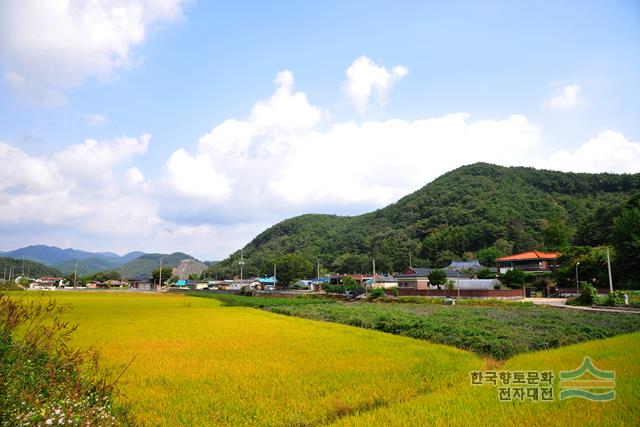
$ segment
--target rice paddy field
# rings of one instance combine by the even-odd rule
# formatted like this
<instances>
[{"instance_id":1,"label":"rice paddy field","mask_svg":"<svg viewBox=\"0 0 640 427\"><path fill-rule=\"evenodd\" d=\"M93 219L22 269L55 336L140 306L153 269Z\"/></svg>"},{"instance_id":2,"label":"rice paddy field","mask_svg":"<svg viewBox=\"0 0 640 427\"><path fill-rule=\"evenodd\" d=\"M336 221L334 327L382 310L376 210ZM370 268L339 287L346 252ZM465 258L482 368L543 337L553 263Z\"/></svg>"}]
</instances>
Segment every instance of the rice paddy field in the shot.
<instances>
[{"instance_id":1,"label":"rice paddy field","mask_svg":"<svg viewBox=\"0 0 640 427\"><path fill-rule=\"evenodd\" d=\"M74 335L75 346L94 346L99 349L106 364L117 370L134 360L120 381L118 401L127 406L135 425L431 425L563 424L568 425L637 425L640 418L640 332L549 350L523 354L500 362L452 347L351 326L281 315L254 308L224 305L215 299L189 297L184 295L102 292L60 292L44 294L72 307L66 317L80 326ZM494 387L470 385L470 371L487 369L568 370L577 368L585 355L590 356L599 369L616 370L616 399L606 403L574 399L544 403L499 402ZM21 292L19 298L38 298L38 294Z\"/></svg>"}]
</instances>

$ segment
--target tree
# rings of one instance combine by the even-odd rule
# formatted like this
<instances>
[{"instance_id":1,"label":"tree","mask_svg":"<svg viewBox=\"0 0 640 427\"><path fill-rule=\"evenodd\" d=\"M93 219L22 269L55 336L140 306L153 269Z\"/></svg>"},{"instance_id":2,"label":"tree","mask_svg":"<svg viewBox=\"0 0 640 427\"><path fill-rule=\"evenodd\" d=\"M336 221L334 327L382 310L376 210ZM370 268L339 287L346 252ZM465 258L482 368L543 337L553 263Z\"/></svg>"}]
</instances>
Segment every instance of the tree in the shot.
<instances>
[{"instance_id":1,"label":"tree","mask_svg":"<svg viewBox=\"0 0 640 427\"><path fill-rule=\"evenodd\" d=\"M480 263L484 266L494 266L496 262L495 263L495 259L503 255L499 249L494 246L490 247L481 249L477 251L477 258Z\"/></svg>"},{"instance_id":2,"label":"tree","mask_svg":"<svg viewBox=\"0 0 640 427\"><path fill-rule=\"evenodd\" d=\"M297 280L309 277L313 274L313 263L308 259L296 253L291 253L282 256L276 259L275 263L277 266L277 275L278 285L286 287Z\"/></svg>"},{"instance_id":3,"label":"tree","mask_svg":"<svg viewBox=\"0 0 640 427\"><path fill-rule=\"evenodd\" d=\"M344 276L341 281L343 285L348 286L354 286L358 285L358 282L353 278L349 276Z\"/></svg>"},{"instance_id":4,"label":"tree","mask_svg":"<svg viewBox=\"0 0 640 427\"><path fill-rule=\"evenodd\" d=\"M543 221L542 230L542 235L545 247L548 250L560 250L570 245L574 233L572 229L568 226L564 220L556 219L549 221Z\"/></svg>"},{"instance_id":5,"label":"tree","mask_svg":"<svg viewBox=\"0 0 640 427\"><path fill-rule=\"evenodd\" d=\"M451 261L457 258L457 255L451 251L447 250L445 250L438 253L437 254L436 258L433 262L433 265L439 267L445 267L451 263Z\"/></svg>"},{"instance_id":6,"label":"tree","mask_svg":"<svg viewBox=\"0 0 640 427\"><path fill-rule=\"evenodd\" d=\"M521 270L516 269L512 269L503 274L501 280L505 285L509 287L516 288L520 287L526 283L526 274Z\"/></svg>"},{"instance_id":7,"label":"tree","mask_svg":"<svg viewBox=\"0 0 640 427\"><path fill-rule=\"evenodd\" d=\"M172 276L172 271L174 270L170 267L163 267L162 270L162 282L168 281ZM153 281L154 283L158 283L160 279L160 268L156 268L152 273Z\"/></svg>"},{"instance_id":8,"label":"tree","mask_svg":"<svg viewBox=\"0 0 640 427\"><path fill-rule=\"evenodd\" d=\"M447 283L447 278L445 270L437 269L436 270L432 270L428 277L431 285L437 286L437 289L440 290L441 286Z\"/></svg>"},{"instance_id":9,"label":"tree","mask_svg":"<svg viewBox=\"0 0 640 427\"><path fill-rule=\"evenodd\" d=\"M499 238L501 239L497 239L493 245L498 251L500 255L497 256L507 256L512 254L513 252L514 244L510 241L505 239Z\"/></svg>"},{"instance_id":10,"label":"tree","mask_svg":"<svg viewBox=\"0 0 640 427\"><path fill-rule=\"evenodd\" d=\"M103 282L109 280L121 280L121 274L117 271L107 271L105 272L99 272L94 274L91 278L91 280L98 282Z\"/></svg>"},{"instance_id":11,"label":"tree","mask_svg":"<svg viewBox=\"0 0 640 427\"><path fill-rule=\"evenodd\" d=\"M630 201L618 217L614 220L613 229L612 242L616 251L616 264L622 280L627 287L635 287L640 286L640 194Z\"/></svg>"},{"instance_id":12,"label":"tree","mask_svg":"<svg viewBox=\"0 0 640 427\"><path fill-rule=\"evenodd\" d=\"M491 279L495 277L495 273L493 272L488 268L485 267L480 269L476 272L477 279Z\"/></svg>"}]
</instances>

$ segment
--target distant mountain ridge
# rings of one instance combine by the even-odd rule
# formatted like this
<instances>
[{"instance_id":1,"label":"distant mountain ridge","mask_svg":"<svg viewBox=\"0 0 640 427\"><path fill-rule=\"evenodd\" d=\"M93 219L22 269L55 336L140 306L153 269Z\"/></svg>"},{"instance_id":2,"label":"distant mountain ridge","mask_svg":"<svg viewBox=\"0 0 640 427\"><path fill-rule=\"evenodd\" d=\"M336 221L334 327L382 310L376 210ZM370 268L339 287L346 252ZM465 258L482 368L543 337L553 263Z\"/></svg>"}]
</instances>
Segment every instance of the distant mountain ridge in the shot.
<instances>
[{"instance_id":1,"label":"distant mountain ridge","mask_svg":"<svg viewBox=\"0 0 640 427\"><path fill-rule=\"evenodd\" d=\"M109 259L118 260L120 256L111 252L89 252L70 248L64 249L58 247L45 245L33 245L5 252L0 252L0 255L17 259L24 259L51 265L74 259L83 259L92 258Z\"/></svg>"},{"instance_id":2,"label":"distant mountain ridge","mask_svg":"<svg viewBox=\"0 0 640 427\"><path fill-rule=\"evenodd\" d=\"M184 260L199 261L190 255L180 252L176 252L171 254L147 253L139 251L133 251L121 256L111 252L91 252L68 248L64 249L55 246L39 245L33 245L14 250L0 253L0 257L18 260L26 260L45 265L46 269L38 267L38 270L47 270L53 273L68 275L74 273L77 263L78 275L83 276L90 275L100 271L107 271L112 270L120 272L126 278L141 275L147 275L160 266L160 258L163 258L163 266L175 268Z\"/></svg>"},{"instance_id":3,"label":"distant mountain ridge","mask_svg":"<svg viewBox=\"0 0 640 427\"><path fill-rule=\"evenodd\" d=\"M56 270L64 274L70 274L75 271L76 263L78 267L78 274L83 275L88 275L99 271L114 270L129 262L133 261L146 253L138 251L130 252L122 256L112 252L92 252L69 248L65 249L53 246L43 245L33 245L5 252L0 252L0 256L23 260L22 259L44 264L52 267Z\"/></svg>"}]
</instances>

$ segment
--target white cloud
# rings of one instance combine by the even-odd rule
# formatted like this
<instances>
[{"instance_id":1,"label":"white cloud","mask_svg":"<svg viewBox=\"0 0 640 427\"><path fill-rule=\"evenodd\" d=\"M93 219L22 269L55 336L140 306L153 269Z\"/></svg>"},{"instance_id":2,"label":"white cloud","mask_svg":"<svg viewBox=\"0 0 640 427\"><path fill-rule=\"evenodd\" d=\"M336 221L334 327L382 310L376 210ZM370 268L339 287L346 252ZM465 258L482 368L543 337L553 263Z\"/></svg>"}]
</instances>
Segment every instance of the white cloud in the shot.
<instances>
[{"instance_id":1,"label":"white cloud","mask_svg":"<svg viewBox=\"0 0 640 427\"><path fill-rule=\"evenodd\" d=\"M95 113L90 113L83 116L85 120L89 125L94 126L98 126L106 124L108 120L106 116L104 115L99 114Z\"/></svg>"},{"instance_id":2,"label":"white cloud","mask_svg":"<svg viewBox=\"0 0 640 427\"><path fill-rule=\"evenodd\" d=\"M386 204L419 187L440 174L459 165L483 160L516 165L539 141L539 130L524 117L519 115L496 121L470 121L467 114L461 113L430 119L411 121L399 120L335 123L323 130L320 126L323 114L321 109L310 104L305 94L293 90L293 75L288 72L279 73L274 82L279 86L269 99L257 102L246 120L226 120L200 139L196 153L192 155L183 149L175 151L166 165L175 193L199 203L206 199L216 202L225 197L228 206L241 207L241 211L258 212L267 215L282 215L312 206L361 211ZM226 207L217 205L202 208L209 216L215 210L226 216Z\"/></svg>"},{"instance_id":3,"label":"white cloud","mask_svg":"<svg viewBox=\"0 0 640 427\"><path fill-rule=\"evenodd\" d=\"M129 191L135 192L140 191L145 193L150 191L151 187L151 183L147 180L141 170L136 167L130 167L125 172L125 183Z\"/></svg>"},{"instance_id":4,"label":"white cloud","mask_svg":"<svg viewBox=\"0 0 640 427\"><path fill-rule=\"evenodd\" d=\"M275 92L269 98L256 102L246 118L225 120L199 139L197 146L176 149L156 175L147 176L134 161L148 150L150 135L116 138L105 141L89 140L48 156L32 156L17 148L0 143L0 206L0 229L5 239L25 241L13 230L41 227L38 243L49 236L47 243L65 242L73 235L74 245L90 249L182 250L209 259L222 258L248 241L266 227L286 217L308 212L354 214L382 207L419 188L443 173L465 164L483 161L504 165L535 166L548 169L594 172L640 172L640 145L611 130L604 131L572 151L557 150L551 153L541 150L542 130L526 117L516 114L491 120L477 120L463 112L410 121L401 119L331 122L325 110L312 104L304 92L295 90L293 73L286 71L277 75Z\"/></svg>"},{"instance_id":5,"label":"white cloud","mask_svg":"<svg viewBox=\"0 0 640 427\"><path fill-rule=\"evenodd\" d=\"M50 192L64 189L65 185L64 181L58 172L58 166L54 163L46 159L35 158L28 155L24 152L8 144L0 143L0 191L4 192L9 191L19 193L23 191L34 194Z\"/></svg>"},{"instance_id":6,"label":"white cloud","mask_svg":"<svg viewBox=\"0 0 640 427\"><path fill-rule=\"evenodd\" d=\"M131 54L132 49L145 41L150 26L157 23L170 22L182 16L182 7L186 0L104 0L96 1L74 0L5 0L0 3L0 57L4 65L5 81L22 97L41 105L52 106L65 104L65 90L78 86L88 78L108 79L114 70L132 64L137 61Z\"/></svg>"},{"instance_id":7,"label":"white cloud","mask_svg":"<svg viewBox=\"0 0 640 427\"><path fill-rule=\"evenodd\" d=\"M559 150L551 154L548 160L539 163L538 166L543 168L564 171L598 173L603 172L636 173L640 172L640 142L631 142L618 132L609 130L600 133L595 137L586 142L572 152Z\"/></svg>"},{"instance_id":8,"label":"white cloud","mask_svg":"<svg viewBox=\"0 0 640 427\"><path fill-rule=\"evenodd\" d=\"M228 178L224 175L217 172L212 164L207 154L200 154L194 157L190 155L184 150L180 149L173 153L166 164L166 170L168 175L166 178L168 185L177 195L206 202L218 202L227 199L231 193L231 184Z\"/></svg>"},{"instance_id":9,"label":"white cloud","mask_svg":"<svg viewBox=\"0 0 640 427\"><path fill-rule=\"evenodd\" d=\"M52 158L65 175L81 179L83 183L93 183L97 182L103 185L111 184L113 170L118 164L128 161L135 155L141 155L146 152L151 136L145 133L138 138L124 136L108 141L99 141L92 139L88 139L82 144L73 145L66 149L58 152Z\"/></svg>"},{"instance_id":10,"label":"white cloud","mask_svg":"<svg viewBox=\"0 0 640 427\"><path fill-rule=\"evenodd\" d=\"M122 137L109 141L88 140L46 157L33 156L7 144L0 143L0 205L6 207L0 211L0 224L48 224L64 228L71 226L80 231L102 234L120 234L126 231L144 230L154 223L155 207L123 192L113 177L121 165L131 160L132 156L145 153L150 136L144 135L139 138ZM135 206L135 213L129 212L131 207Z\"/></svg>"},{"instance_id":11,"label":"white cloud","mask_svg":"<svg viewBox=\"0 0 640 427\"><path fill-rule=\"evenodd\" d=\"M568 110L577 107L582 101L580 96L582 89L580 85L574 84L565 86L560 93L547 99L542 105L546 107L555 110Z\"/></svg>"},{"instance_id":12,"label":"white cloud","mask_svg":"<svg viewBox=\"0 0 640 427\"><path fill-rule=\"evenodd\" d=\"M344 89L347 96L359 113L364 113L369 109L372 98L375 98L377 105L382 107L386 104L389 92L394 84L403 78L408 74L408 70L405 66L397 65L389 69L375 64L371 59L366 56L361 56L354 61L349 67L346 72L347 76L347 80L344 85Z\"/></svg>"}]
</instances>

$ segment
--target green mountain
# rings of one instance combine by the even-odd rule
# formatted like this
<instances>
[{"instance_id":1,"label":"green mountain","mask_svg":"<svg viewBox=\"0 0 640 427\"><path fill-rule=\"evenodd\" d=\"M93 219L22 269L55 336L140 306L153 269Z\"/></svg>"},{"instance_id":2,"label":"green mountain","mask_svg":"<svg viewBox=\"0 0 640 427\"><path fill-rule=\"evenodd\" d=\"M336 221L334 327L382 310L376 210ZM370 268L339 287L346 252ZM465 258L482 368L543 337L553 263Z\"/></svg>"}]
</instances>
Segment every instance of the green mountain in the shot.
<instances>
[{"instance_id":1,"label":"green mountain","mask_svg":"<svg viewBox=\"0 0 640 427\"><path fill-rule=\"evenodd\" d=\"M64 249L52 246L42 245L33 245L1 253L2 256L30 260L50 265L59 263L70 260L77 260L91 258L117 259L120 257L116 254L111 252L90 252L68 248Z\"/></svg>"},{"instance_id":2,"label":"green mountain","mask_svg":"<svg viewBox=\"0 0 640 427\"><path fill-rule=\"evenodd\" d=\"M72 259L51 265L66 275L74 273L77 261L78 275L81 276L90 275L100 271L115 270L124 264L119 258L115 259L101 258L89 258L85 259Z\"/></svg>"},{"instance_id":3,"label":"green mountain","mask_svg":"<svg viewBox=\"0 0 640 427\"><path fill-rule=\"evenodd\" d=\"M140 275L150 275L152 271L160 267L160 259L162 258L163 267L176 267L182 260L189 259L194 260L196 259L186 253L176 252L171 254L160 254L156 253L150 254L145 254L117 268L116 271L120 272L123 278L129 278Z\"/></svg>"},{"instance_id":4,"label":"green mountain","mask_svg":"<svg viewBox=\"0 0 640 427\"><path fill-rule=\"evenodd\" d=\"M24 268L24 274L32 278L35 278L45 276L52 276L57 277L62 276L62 273L57 269L38 262L27 260L17 259L9 257L0 257L0 274L5 274L8 279L10 268L13 267L13 277L21 276Z\"/></svg>"},{"instance_id":5,"label":"green mountain","mask_svg":"<svg viewBox=\"0 0 640 427\"><path fill-rule=\"evenodd\" d=\"M382 209L358 216L346 217L331 215L303 215L286 220L269 228L256 237L244 249L246 275L272 270L271 261L284 254L296 253L314 262L319 259L323 267L340 272L371 271L370 260L374 257L379 272L401 271L408 266L410 253L415 267L446 265L452 258L459 258L469 252L490 252L493 256L528 250L559 247L566 244L593 245L608 243L613 220L632 194L640 191L640 175L568 173L520 167L504 167L482 163L460 167L443 175L419 190ZM239 250L211 268L208 273L224 277L238 275Z\"/></svg>"}]
</instances>

